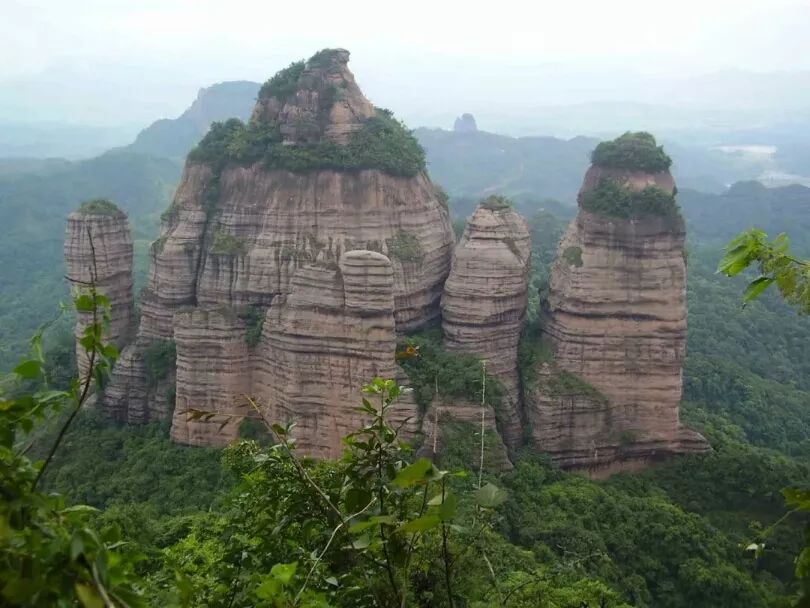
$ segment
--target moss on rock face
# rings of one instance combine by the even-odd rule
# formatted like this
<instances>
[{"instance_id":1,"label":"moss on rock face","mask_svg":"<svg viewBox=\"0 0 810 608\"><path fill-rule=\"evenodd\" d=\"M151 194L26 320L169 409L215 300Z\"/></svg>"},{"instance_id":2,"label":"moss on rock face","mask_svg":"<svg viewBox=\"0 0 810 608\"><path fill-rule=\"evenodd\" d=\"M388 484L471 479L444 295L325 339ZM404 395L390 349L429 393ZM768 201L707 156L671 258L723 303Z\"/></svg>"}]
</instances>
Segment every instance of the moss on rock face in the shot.
<instances>
[{"instance_id":1,"label":"moss on rock face","mask_svg":"<svg viewBox=\"0 0 810 608\"><path fill-rule=\"evenodd\" d=\"M599 215L621 218L636 218L654 216L673 218L680 218L680 211L673 195L666 192L656 186L648 186L641 190L635 190L627 187L619 181L611 179L602 179L595 189L584 192L581 201L583 209Z\"/></svg>"},{"instance_id":2,"label":"moss on rock face","mask_svg":"<svg viewBox=\"0 0 810 608\"><path fill-rule=\"evenodd\" d=\"M225 255L244 255L246 252L246 244L244 239L235 235L219 232L215 232L210 250L211 253Z\"/></svg>"},{"instance_id":3,"label":"moss on rock face","mask_svg":"<svg viewBox=\"0 0 810 608\"><path fill-rule=\"evenodd\" d=\"M583 263L582 254L583 252L581 248L576 246L569 246L563 251L562 256L563 258L569 266L582 267Z\"/></svg>"},{"instance_id":4,"label":"moss on rock face","mask_svg":"<svg viewBox=\"0 0 810 608\"><path fill-rule=\"evenodd\" d=\"M662 146L658 146L654 136L646 132L627 132L614 140L602 142L592 151L591 160L595 166L607 168L655 173L668 170L672 164L672 160L664 151Z\"/></svg>"},{"instance_id":5,"label":"moss on rock face","mask_svg":"<svg viewBox=\"0 0 810 608\"><path fill-rule=\"evenodd\" d=\"M146 367L150 386L155 387L159 381L164 379L176 368L176 344L173 340L163 339L153 341L147 348L144 353L144 360Z\"/></svg>"},{"instance_id":6,"label":"moss on rock face","mask_svg":"<svg viewBox=\"0 0 810 608\"><path fill-rule=\"evenodd\" d=\"M424 251L421 243L416 235L402 230L400 230L395 236L386 240L389 257L397 259L402 262L408 262L421 263L424 258Z\"/></svg>"},{"instance_id":7,"label":"moss on rock face","mask_svg":"<svg viewBox=\"0 0 810 608\"><path fill-rule=\"evenodd\" d=\"M95 199L81 203L78 209L78 212L85 215L102 215L116 217L124 217L125 213L116 205L112 202L106 199Z\"/></svg>"}]
</instances>

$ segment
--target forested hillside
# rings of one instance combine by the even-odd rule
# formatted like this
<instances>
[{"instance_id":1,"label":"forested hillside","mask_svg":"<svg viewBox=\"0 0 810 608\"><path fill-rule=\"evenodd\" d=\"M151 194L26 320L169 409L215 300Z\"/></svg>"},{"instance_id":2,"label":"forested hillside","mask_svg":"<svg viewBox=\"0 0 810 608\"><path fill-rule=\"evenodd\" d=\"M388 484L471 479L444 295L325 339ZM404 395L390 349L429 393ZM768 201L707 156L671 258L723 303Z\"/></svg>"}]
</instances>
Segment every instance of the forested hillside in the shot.
<instances>
[{"instance_id":1,"label":"forested hillside","mask_svg":"<svg viewBox=\"0 0 810 608\"><path fill-rule=\"evenodd\" d=\"M159 120L142 131L132 144L87 160L69 161L58 159L0 159L0 218L7 233L0 246L0 259L5 261L0 272L0 286L5 296L0 304L0 363L7 368L21 355L27 340L36 327L55 312L59 301L66 301L62 250L65 217L83 201L103 197L114 201L130 216L136 253L136 283L145 276L147 247L157 237L160 213L169 206L187 153L207 131L211 122L236 116L246 118L260 85L249 82L226 82L201 90L193 104L179 118Z\"/></svg>"}]
</instances>

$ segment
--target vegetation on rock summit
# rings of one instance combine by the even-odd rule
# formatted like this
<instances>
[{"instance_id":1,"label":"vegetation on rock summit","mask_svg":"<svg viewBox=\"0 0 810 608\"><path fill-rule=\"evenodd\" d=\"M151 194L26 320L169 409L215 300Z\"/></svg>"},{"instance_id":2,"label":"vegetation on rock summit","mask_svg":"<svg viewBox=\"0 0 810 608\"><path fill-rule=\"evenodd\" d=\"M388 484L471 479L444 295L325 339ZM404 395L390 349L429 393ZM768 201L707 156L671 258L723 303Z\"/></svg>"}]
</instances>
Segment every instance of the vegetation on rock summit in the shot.
<instances>
[{"instance_id":1,"label":"vegetation on rock summit","mask_svg":"<svg viewBox=\"0 0 810 608\"><path fill-rule=\"evenodd\" d=\"M634 190L615 180L602 179L595 189L584 192L581 201L582 208L593 213L606 216L621 218L633 218L657 216L675 219L680 218L680 211L674 196L655 186L649 186L639 191Z\"/></svg>"},{"instance_id":2,"label":"vegetation on rock summit","mask_svg":"<svg viewBox=\"0 0 810 608\"><path fill-rule=\"evenodd\" d=\"M605 168L621 169L654 173L668 170L672 164L672 160L664 151L662 146L658 146L653 135L646 132L627 132L616 139L599 143L593 151L590 159L594 165Z\"/></svg>"}]
</instances>

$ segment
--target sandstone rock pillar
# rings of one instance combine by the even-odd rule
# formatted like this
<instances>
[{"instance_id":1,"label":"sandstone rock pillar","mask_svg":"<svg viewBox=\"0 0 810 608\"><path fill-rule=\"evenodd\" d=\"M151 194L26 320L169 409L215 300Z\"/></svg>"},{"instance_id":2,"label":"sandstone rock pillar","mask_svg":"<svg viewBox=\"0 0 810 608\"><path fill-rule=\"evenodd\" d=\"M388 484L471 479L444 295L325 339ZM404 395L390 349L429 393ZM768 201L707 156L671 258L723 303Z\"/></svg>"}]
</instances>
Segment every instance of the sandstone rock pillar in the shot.
<instances>
[{"instance_id":1,"label":"sandstone rock pillar","mask_svg":"<svg viewBox=\"0 0 810 608\"><path fill-rule=\"evenodd\" d=\"M74 289L81 289L93 282L98 291L110 300L109 323L106 333L106 339L120 349L129 341L133 328L133 311L132 274L133 247L127 215L111 202L103 200L85 202L67 218L64 252L67 277ZM89 363L84 349L78 342L86 328L93 320L92 313L78 313L75 329L77 365L80 376L84 376Z\"/></svg>"},{"instance_id":2,"label":"sandstone rock pillar","mask_svg":"<svg viewBox=\"0 0 810 608\"><path fill-rule=\"evenodd\" d=\"M527 304L527 286L530 257L529 233L526 223L505 199L494 197L481 203L467 223L463 236L454 251L450 274L446 282L442 300L444 342L447 349L479 357L487 363L487 372L500 380L504 393L498 412L504 442L511 448L515 448L522 442L522 427L517 359L517 351Z\"/></svg>"}]
</instances>

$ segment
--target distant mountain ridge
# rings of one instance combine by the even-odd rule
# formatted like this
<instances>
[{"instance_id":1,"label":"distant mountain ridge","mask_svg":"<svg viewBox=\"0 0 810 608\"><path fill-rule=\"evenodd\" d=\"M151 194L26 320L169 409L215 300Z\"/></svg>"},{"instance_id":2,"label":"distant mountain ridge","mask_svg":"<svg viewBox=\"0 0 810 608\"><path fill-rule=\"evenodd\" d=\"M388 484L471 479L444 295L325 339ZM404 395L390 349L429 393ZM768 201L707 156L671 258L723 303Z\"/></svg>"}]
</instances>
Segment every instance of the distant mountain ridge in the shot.
<instances>
[{"instance_id":1,"label":"distant mountain ridge","mask_svg":"<svg viewBox=\"0 0 810 608\"><path fill-rule=\"evenodd\" d=\"M261 84L248 81L232 81L219 83L200 90L194 102L185 112L175 119L159 119L140 132L133 143L125 148L130 151L174 158L183 158L208 130L212 122L235 117L247 121Z\"/></svg>"}]
</instances>

